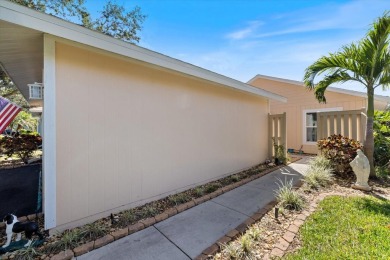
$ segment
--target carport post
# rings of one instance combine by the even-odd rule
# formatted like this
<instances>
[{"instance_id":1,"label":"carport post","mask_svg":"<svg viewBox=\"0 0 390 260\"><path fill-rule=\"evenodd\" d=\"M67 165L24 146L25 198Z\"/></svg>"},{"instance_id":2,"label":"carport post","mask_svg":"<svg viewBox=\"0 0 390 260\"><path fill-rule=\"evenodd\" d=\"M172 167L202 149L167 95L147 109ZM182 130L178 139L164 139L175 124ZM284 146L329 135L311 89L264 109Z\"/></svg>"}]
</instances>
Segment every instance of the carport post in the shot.
<instances>
[{"instance_id":1,"label":"carport post","mask_svg":"<svg viewBox=\"0 0 390 260\"><path fill-rule=\"evenodd\" d=\"M44 225L46 230L56 227L56 107L55 74L55 40L50 35L44 34L44 68L43 72L44 94L43 117L43 185L44 189L43 196Z\"/></svg>"}]
</instances>

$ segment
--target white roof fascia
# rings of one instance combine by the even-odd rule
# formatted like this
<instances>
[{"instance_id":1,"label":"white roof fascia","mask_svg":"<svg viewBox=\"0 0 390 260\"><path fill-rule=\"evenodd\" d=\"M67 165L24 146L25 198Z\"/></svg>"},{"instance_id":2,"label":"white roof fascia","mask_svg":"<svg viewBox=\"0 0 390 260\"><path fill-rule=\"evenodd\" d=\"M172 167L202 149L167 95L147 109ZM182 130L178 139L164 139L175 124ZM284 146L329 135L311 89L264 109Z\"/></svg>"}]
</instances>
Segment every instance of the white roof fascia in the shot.
<instances>
[{"instance_id":1,"label":"white roof fascia","mask_svg":"<svg viewBox=\"0 0 390 260\"><path fill-rule=\"evenodd\" d=\"M301 86L305 87L304 83L300 81L298 81L286 79L275 77L263 75L258 74L247 82L249 84L253 83L256 79L260 78L265 79L272 80L285 83ZM367 94L366 93L357 91L339 88L333 87L328 87L327 90L338 93L367 98ZM390 96L374 95L374 99L376 100L390 103Z\"/></svg>"},{"instance_id":2,"label":"white roof fascia","mask_svg":"<svg viewBox=\"0 0 390 260\"><path fill-rule=\"evenodd\" d=\"M251 86L247 84L193 65L149 50L123 41L83 27L79 25L36 11L26 7L3 0L0 0L0 19L8 22L56 36L114 53L145 62L209 81L220 84L239 90L267 98L283 102L288 100L284 97L268 91Z\"/></svg>"}]
</instances>

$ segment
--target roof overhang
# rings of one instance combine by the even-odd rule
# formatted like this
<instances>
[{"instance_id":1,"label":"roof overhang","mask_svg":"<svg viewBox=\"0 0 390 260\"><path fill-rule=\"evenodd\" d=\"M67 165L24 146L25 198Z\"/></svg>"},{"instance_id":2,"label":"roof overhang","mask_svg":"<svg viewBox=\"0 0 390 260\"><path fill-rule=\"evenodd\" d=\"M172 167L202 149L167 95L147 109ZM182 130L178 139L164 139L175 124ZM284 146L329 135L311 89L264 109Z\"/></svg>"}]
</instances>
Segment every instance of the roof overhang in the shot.
<instances>
[{"instance_id":1,"label":"roof overhang","mask_svg":"<svg viewBox=\"0 0 390 260\"><path fill-rule=\"evenodd\" d=\"M43 64L43 34L38 31L6 22L0 19L0 66L8 75L24 96L31 106L36 106L41 104L41 100L29 100L29 90L27 85L36 82L42 82ZM0 16L2 19L3 13L0 9Z\"/></svg>"},{"instance_id":2,"label":"roof overhang","mask_svg":"<svg viewBox=\"0 0 390 260\"><path fill-rule=\"evenodd\" d=\"M263 75L258 74L247 82L247 84L251 84L252 83L257 79L263 79L286 83L303 87L305 87L304 83L300 81L298 81L286 79L275 77ZM363 92L333 87L328 87L327 90L333 92L344 94L361 97L366 98L367 94ZM374 99L378 101L390 103L390 96L374 95Z\"/></svg>"},{"instance_id":3,"label":"roof overhang","mask_svg":"<svg viewBox=\"0 0 390 260\"><path fill-rule=\"evenodd\" d=\"M42 82L43 56L42 52L43 46L43 34L48 34L117 54L155 66L200 79L209 81L220 85L260 96L269 99L286 102L286 98L271 92L251 86L247 84L176 59L149 50L108 36L103 34L46 14L6 1L0 1L0 60L8 73L25 96L28 90L26 84L36 82ZM30 34L32 38L24 39L25 46L21 46L21 49L27 49L27 45L35 38L36 49L32 50L30 55L35 54L35 60L31 57L30 62L35 64L34 70L34 76L26 77L21 69L17 77L13 70L8 69L11 67L17 67L17 59L5 59L11 49L12 45L17 43L20 39L12 33L5 37L6 33L14 29L26 31L25 35ZM13 43L8 46L6 38L10 38L9 41ZM23 81L18 79L18 76L27 78ZM22 59L19 64L26 62L22 54ZM26 69L32 70L32 68L26 66ZM33 100L27 100L33 104Z\"/></svg>"}]
</instances>

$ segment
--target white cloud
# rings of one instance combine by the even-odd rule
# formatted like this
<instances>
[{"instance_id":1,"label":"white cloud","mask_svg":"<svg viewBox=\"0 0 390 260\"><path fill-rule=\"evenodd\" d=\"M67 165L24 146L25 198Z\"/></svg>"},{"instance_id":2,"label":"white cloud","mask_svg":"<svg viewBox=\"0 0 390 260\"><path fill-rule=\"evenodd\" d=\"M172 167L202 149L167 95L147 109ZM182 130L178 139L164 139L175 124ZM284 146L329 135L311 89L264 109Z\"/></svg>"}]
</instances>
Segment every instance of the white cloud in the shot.
<instances>
[{"instance_id":1,"label":"white cloud","mask_svg":"<svg viewBox=\"0 0 390 260\"><path fill-rule=\"evenodd\" d=\"M226 38L235 40L239 40L250 37L251 36L253 32L255 32L258 27L264 24L263 22L259 21L253 21L249 22L249 25L244 28L234 32L230 33L226 35Z\"/></svg>"},{"instance_id":2,"label":"white cloud","mask_svg":"<svg viewBox=\"0 0 390 260\"><path fill-rule=\"evenodd\" d=\"M224 35L225 42L220 43L215 47L199 51L189 50L185 53L172 54L173 57L178 57L190 63L244 82L248 80L257 74L262 74L296 80L302 80L304 71L309 65L322 56L338 50L342 46L358 40L363 37L376 17L380 16L387 7L388 2L379 0L357 0L342 4L327 4L283 14L276 16L272 14L267 17L260 17L261 20L248 22L240 29Z\"/></svg>"},{"instance_id":3,"label":"white cloud","mask_svg":"<svg viewBox=\"0 0 390 260\"><path fill-rule=\"evenodd\" d=\"M366 20L372 20L382 14L383 11L389 8L389 4L388 0L356 0L344 4L332 3L326 3L322 5L282 14L274 15L267 17L262 17L262 21L248 22L248 25L241 29L227 34L226 38L234 40L240 40L264 38L292 34L311 32L335 29L369 29L369 25Z\"/></svg>"}]
</instances>

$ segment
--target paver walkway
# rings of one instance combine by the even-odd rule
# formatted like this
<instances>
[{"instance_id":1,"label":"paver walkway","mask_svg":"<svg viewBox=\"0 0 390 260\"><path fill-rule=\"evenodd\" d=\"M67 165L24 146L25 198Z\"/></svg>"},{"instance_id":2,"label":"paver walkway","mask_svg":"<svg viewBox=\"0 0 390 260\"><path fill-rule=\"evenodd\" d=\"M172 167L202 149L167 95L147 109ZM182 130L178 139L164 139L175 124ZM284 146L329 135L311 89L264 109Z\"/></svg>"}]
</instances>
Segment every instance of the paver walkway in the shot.
<instances>
[{"instance_id":1,"label":"paver walkway","mask_svg":"<svg viewBox=\"0 0 390 260\"><path fill-rule=\"evenodd\" d=\"M244 222L250 216L260 209L264 207L275 198L275 191L278 187L277 182L293 179L294 184L300 180L307 166L307 162L308 158L304 158L283 168L279 169L206 202L191 208L174 216L145 229L109 244L103 247L76 258L80 260L90 259L99 260L97 259L135 260L153 260L157 259L166 260L194 259L201 254L203 250L209 247L228 232Z\"/></svg>"}]
</instances>

